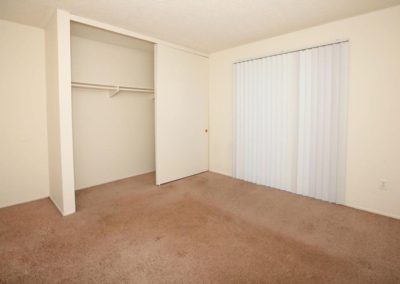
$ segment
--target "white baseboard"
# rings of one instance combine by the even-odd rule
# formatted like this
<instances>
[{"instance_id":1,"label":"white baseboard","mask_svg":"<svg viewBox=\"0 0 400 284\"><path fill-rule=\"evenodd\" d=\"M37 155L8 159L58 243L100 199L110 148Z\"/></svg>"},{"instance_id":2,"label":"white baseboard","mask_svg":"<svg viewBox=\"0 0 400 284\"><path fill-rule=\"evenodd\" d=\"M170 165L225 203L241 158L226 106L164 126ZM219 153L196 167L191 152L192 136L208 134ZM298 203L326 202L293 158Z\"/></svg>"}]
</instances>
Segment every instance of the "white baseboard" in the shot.
<instances>
[{"instance_id":1,"label":"white baseboard","mask_svg":"<svg viewBox=\"0 0 400 284\"><path fill-rule=\"evenodd\" d=\"M16 205L20 205L31 202L36 201L50 197L47 195L43 196L39 196L32 199L26 200L21 200L16 202L8 203L0 205L0 209L3 208L10 207Z\"/></svg>"},{"instance_id":2,"label":"white baseboard","mask_svg":"<svg viewBox=\"0 0 400 284\"><path fill-rule=\"evenodd\" d=\"M211 170L210 168L209 172L210 172L218 174L232 178L234 178L231 173L227 173L215 170Z\"/></svg>"},{"instance_id":3,"label":"white baseboard","mask_svg":"<svg viewBox=\"0 0 400 284\"><path fill-rule=\"evenodd\" d=\"M155 169L151 169L153 170L147 170L143 172L134 173L133 175L124 176L122 177L118 177L117 179L113 179L113 180L103 182L94 184L92 185L88 185L83 187L77 188L75 188L75 191L85 190L86 189L97 186L103 185L114 182L126 179L137 176L151 173L155 172Z\"/></svg>"},{"instance_id":4,"label":"white baseboard","mask_svg":"<svg viewBox=\"0 0 400 284\"><path fill-rule=\"evenodd\" d=\"M348 203L344 204L344 206L345 206L360 210L365 211L376 214L381 215L388 217L390 217L396 219L400 219L400 216L395 214L389 213L382 211L378 210L370 209L360 206Z\"/></svg>"},{"instance_id":5,"label":"white baseboard","mask_svg":"<svg viewBox=\"0 0 400 284\"><path fill-rule=\"evenodd\" d=\"M371 209L369 209L365 207L359 206L350 203L346 203L341 205L349 207L356 209L372 213L388 217L396 219L400 219L400 216L395 214L389 213L383 211ZM209 171L211 172L223 175L228 177L233 178L235 178L230 175L222 172L211 170ZM292 193L295 194L297 193Z\"/></svg>"},{"instance_id":6,"label":"white baseboard","mask_svg":"<svg viewBox=\"0 0 400 284\"><path fill-rule=\"evenodd\" d=\"M51 196L50 194L49 198L53 204L55 206L62 216L65 216L63 211Z\"/></svg>"}]
</instances>

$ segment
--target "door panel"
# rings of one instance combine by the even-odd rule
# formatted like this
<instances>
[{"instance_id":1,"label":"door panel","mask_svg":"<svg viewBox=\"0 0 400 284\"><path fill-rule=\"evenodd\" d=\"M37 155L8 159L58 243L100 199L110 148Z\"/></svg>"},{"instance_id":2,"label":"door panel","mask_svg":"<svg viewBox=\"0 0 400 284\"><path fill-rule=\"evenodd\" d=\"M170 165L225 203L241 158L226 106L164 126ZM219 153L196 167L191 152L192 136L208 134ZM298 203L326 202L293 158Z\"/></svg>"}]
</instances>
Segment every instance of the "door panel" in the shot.
<instances>
[{"instance_id":1,"label":"door panel","mask_svg":"<svg viewBox=\"0 0 400 284\"><path fill-rule=\"evenodd\" d=\"M161 184L209 170L208 169L208 64L208 58L166 46L158 44L155 51L155 101L156 123L156 183Z\"/></svg>"}]
</instances>

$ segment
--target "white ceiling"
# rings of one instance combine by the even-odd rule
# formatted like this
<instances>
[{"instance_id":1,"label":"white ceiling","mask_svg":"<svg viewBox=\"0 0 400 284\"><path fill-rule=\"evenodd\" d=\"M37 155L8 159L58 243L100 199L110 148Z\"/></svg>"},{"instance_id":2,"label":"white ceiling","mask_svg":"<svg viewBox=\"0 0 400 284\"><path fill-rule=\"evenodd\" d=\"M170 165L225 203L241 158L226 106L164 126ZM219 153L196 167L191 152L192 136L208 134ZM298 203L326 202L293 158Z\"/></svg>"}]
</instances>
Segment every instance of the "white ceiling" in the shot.
<instances>
[{"instance_id":1,"label":"white ceiling","mask_svg":"<svg viewBox=\"0 0 400 284\"><path fill-rule=\"evenodd\" d=\"M54 8L62 8L76 15L93 19L107 23L207 53L216 51L257 40L344 18L400 4L400 0L112 0L0 0L0 18L35 26L43 27L47 22Z\"/></svg>"}]
</instances>

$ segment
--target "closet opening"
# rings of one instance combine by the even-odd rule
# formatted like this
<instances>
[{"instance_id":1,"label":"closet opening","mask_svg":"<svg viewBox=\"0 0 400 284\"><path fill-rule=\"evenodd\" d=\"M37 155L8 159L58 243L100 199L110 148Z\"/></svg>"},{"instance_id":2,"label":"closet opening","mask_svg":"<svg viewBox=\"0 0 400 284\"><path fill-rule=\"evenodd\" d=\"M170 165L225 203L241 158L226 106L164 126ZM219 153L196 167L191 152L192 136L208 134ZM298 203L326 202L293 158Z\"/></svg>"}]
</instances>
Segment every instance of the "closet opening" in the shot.
<instances>
[{"instance_id":1,"label":"closet opening","mask_svg":"<svg viewBox=\"0 0 400 284\"><path fill-rule=\"evenodd\" d=\"M75 22L71 22L71 77L73 138L75 190L81 189L155 171L155 121L154 98L154 44L146 41Z\"/></svg>"}]
</instances>

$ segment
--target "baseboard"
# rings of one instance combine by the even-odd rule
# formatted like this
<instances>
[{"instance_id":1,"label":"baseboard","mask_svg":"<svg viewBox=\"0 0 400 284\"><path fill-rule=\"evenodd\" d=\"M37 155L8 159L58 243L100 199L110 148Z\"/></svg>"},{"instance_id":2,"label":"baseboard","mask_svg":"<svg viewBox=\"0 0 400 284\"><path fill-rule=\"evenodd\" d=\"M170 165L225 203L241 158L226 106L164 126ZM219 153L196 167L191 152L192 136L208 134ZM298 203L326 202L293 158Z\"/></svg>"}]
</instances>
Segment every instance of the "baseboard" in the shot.
<instances>
[{"instance_id":1,"label":"baseboard","mask_svg":"<svg viewBox=\"0 0 400 284\"><path fill-rule=\"evenodd\" d=\"M15 202L17 203L11 203L0 205L0 209L3 208L12 207L10 206L20 205L31 202L37 201L43 199L45 199L49 197L48 195L44 195L46 196L36 197L33 199L26 200Z\"/></svg>"},{"instance_id":2,"label":"baseboard","mask_svg":"<svg viewBox=\"0 0 400 284\"><path fill-rule=\"evenodd\" d=\"M97 186L104 185L110 183L121 181L123 181L123 180L138 176L155 172L155 170L153 169L148 171L136 173L133 175L131 175L124 177L119 178L115 180L112 180L96 184L90 185L91 186L87 186L80 188L76 188L75 191L78 191L88 189Z\"/></svg>"},{"instance_id":3,"label":"baseboard","mask_svg":"<svg viewBox=\"0 0 400 284\"><path fill-rule=\"evenodd\" d=\"M219 174L227 177L234 178L232 175L233 174L230 174L214 170L211 170L210 168L209 172Z\"/></svg>"},{"instance_id":4,"label":"baseboard","mask_svg":"<svg viewBox=\"0 0 400 284\"><path fill-rule=\"evenodd\" d=\"M400 215L393 214L378 210L369 209L361 206L353 205L355 204L346 203L341 205L345 206L359 210L365 211L371 213L380 215L396 219L400 219ZM232 176L225 173L213 170L210 170L210 172L226 176L226 177L233 178ZM295 194L297 193L292 193Z\"/></svg>"},{"instance_id":5,"label":"baseboard","mask_svg":"<svg viewBox=\"0 0 400 284\"><path fill-rule=\"evenodd\" d=\"M349 207L356 209L376 214L381 215L392 218L400 220L400 216L398 215L385 212L378 210L369 209L364 207L351 204L348 203L343 205Z\"/></svg>"},{"instance_id":6,"label":"baseboard","mask_svg":"<svg viewBox=\"0 0 400 284\"><path fill-rule=\"evenodd\" d=\"M66 216L63 211L62 209L61 211L61 209L55 201L50 195L49 198L52 202L54 206L55 206L62 216Z\"/></svg>"},{"instance_id":7,"label":"baseboard","mask_svg":"<svg viewBox=\"0 0 400 284\"><path fill-rule=\"evenodd\" d=\"M71 211L73 212L65 212L61 215L64 217L71 215L77 212L75 211Z\"/></svg>"}]
</instances>

